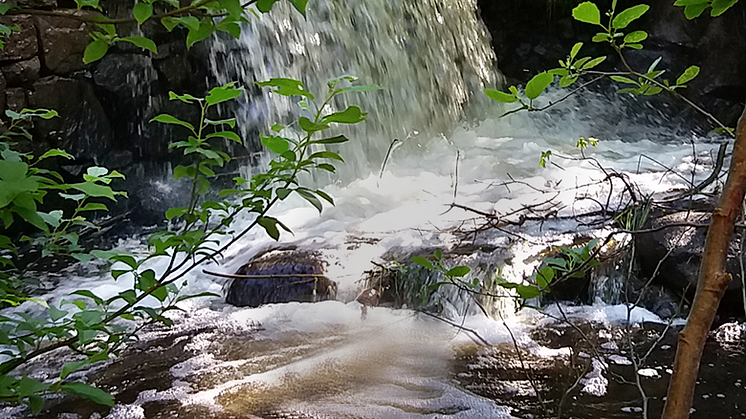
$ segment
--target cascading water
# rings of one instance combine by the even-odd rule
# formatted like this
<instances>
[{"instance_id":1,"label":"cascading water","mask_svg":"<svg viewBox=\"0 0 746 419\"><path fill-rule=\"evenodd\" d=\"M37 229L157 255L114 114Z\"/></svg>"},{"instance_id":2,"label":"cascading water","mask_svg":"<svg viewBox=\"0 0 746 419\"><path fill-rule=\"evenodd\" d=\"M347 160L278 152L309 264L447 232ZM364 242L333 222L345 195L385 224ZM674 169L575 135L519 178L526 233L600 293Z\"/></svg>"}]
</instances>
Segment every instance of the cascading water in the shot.
<instances>
[{"instance_id":1,"label":"cascading water","mask_svg":"<svg viewBox=\"0 0 746 419\"><path fill-rule=\"evenodd\" d=\"M340 284L339 300L313 304L278 304L242 310L208 298L185 303L171 330L156 330L141 336L143 344L121 359L90 374L116 394L119 402L108 418L204 417L223 418L241 417L476 418L511 418L506 408L457 386L450 374L454 345L469 345L476 337L408 310L372 309L363 323L354 297L364 274L396 249L454 248L461 240L454 227L479 228L473 213L448 207L452 201L483 211L505 213L555 197L558 213L568 215L594 207L594 196L609 194L608 185L574 188L602 177L597 169L580 160L561 160L561 154L578 155L574 144L578 137L599 136L599 147L587 150L602 165L625 173L648 193L667 190L684 182L665 170L637 157L647 153L663 164L701 177L711 145L691 151L688 138L668 134L666 124L649 124L624 117L621 103L597 93L566 101L547 114L516 114L498 120L499 109L486 101L481 91L498 83L494 56L473 0L380 0L352 1L312 0L306 20L280 1L271 13L248 23L239 41L222 39L213 43L210 60L218 83L237 81L247 84L277 76L301 79L310 90L324 88L327 78L347 73L385 89L348 98L371 114L361 128L345 133L353 140L340 151L348 162L339 182L324 187L338 203L321 214L297 200L284 201L273 213L296 233L283 235L280 244L319 251L329 262L326 275ZM462 258L487 275L505 259L513 259L501 274L517 281L532 270L529 259L546 247L545 236L555 236L568 242L579 227L575 221L525 224L518 239L488 232L477 235L473 253ZM537 316L513 317L509 298L489 307L505 324L478 315L459 319L459 323L492 344L512 341L506 327L536 356L560 356L533 343L526 332ZM288 122L296 111L291 100L253 90L237 111L247 142L276 122ZM244 238L225 254L220 266L206 266L210 271L234 272L260 251L278 245L259 231ZM63 282L47 299L57 301L83 286L106 299L123 288L107 274ZM189 291L221 291L223 283L195 272L189 278ZM590 319L602 321L627 317L626 307L592 307ZM405 147L394 154L381 178L377 172L392 138L404 139ZM552 148L556 165L538 171L538 155ZM463 314L469 302L456 298L443 308L446 313ZM632 321L655 320L655 316L641 309L630 314ZM34 366L38 377L48 373L43 366L51 357ZM573 308L567 315L583 315L583 308ZM166 266L157 260L151 268L162 271ZM237 230L251 220L237 220ZM519 181L503 186L511 177Z\"/></svg>"},{"instance_id":2,"label":"cascading water","mask_svg":"<svg viewBox=\"0 0 746 419\"><path fill-rule=\"evenodd\" d=\"M403 139L417 131L423 139L452 130L455 125L482 108L472 106L474 101L484 103L486 99L481 93L484 87L493 87L500 76L495 70L495 58L486 29L479 18L475 0L450 1L440 0L384 0L349 2L322 0L311 2L305 19L286 2L277 2L271 13L252 20L245 27L238 41L225 37L213 42L210 58L214 79L220 84L236 81L250 87L256 82L280 76L302 80L309 90L321 92L329 78L347 74L357 76L362 84L379 85L384 90L346 97L349 102L358 104L369 114L367 123L345 132L355 141L343 153L349 164L341 171L348 180L366 173L371 168L380 166L390 142L395 138ZM297 112L296 100L261 94L254 85L251 96L237 111L245 139L257 138L256 129L267 131L274 122L287 123Z\"/></svg>"}]
</instances>

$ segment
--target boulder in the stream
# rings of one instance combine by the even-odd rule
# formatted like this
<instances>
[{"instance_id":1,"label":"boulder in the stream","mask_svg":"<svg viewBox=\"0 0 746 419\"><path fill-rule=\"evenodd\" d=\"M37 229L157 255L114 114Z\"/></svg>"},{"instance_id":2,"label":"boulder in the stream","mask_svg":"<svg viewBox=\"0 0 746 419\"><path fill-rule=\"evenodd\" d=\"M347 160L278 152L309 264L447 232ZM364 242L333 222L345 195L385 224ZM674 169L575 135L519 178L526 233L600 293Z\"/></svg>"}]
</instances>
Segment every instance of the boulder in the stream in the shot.
<instances>
[{"instance_id":1,"label":"boulder in the stream","mask_svg":"<svg viewBox=\"0 0 746 419\"><path fill-rule=\"evenodd\" d=\"M639 276L655 285L659 285L690 301L696 289L707 230L705 226L709 224L711 217L709 212L689 211L681 211L653 218L649 227L654 230L660 228L660 230L635 235L636 255ZM741 294L742 276L737 243L734 239L729 248L726 270L733 278L720 305L719 314L725 317L744 314Z\"/></svg>"},{"instance_id":2,"label":"boulder in the stream","mask_svg":"<svg viewBox=\"0 0 746 419\"><path fill-rule=\"evenodd\" d=\"M243 307L257 307L263 304L291 302L314 302L336 298L337 284L324 275L325 262L315 252L295 250L272 250L256 257L237 271L226 295L226 302L233 305Z\"/></svg>"}]
</instances>

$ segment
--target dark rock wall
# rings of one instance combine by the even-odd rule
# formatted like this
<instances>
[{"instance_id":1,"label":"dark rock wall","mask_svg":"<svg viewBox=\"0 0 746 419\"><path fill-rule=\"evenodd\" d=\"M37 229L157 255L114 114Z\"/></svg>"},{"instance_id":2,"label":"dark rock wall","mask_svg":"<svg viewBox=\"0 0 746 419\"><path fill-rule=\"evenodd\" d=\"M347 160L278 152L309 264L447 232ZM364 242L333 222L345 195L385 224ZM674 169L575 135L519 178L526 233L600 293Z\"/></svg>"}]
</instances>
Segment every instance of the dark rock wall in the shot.
<instances>
[{"instance_id":1,"label":"dark rock wall","mask_svg":"<svg viewBox=\"0 0 746 419\"><path fill-rule=\"evenodd\" d=\"M746 93L746 2L742 1L719 18L710 18L707 12L692 22L684 17L682 8L673 6L674 1L640 1L620 0L617 10L643 3L651 5L651 9L645 16L630 26L630 30L646 30L650 35L643 50L629 52L629 61L633 67L644 70L659 57L663 57L659 68L669 69L668 78L673 80L690 65L701 66L701 74L682 93L714 113L727 124L734 125L741 112ZM491 33L499 67L511 83L524 83L540 71L558 67L558 59L565 59L574 43L581 41L585 43L581 55L606 55L610 58L600 68L609 70L621 67L612 50L604 45L591 43L591 38L597 31L595 26L575 21L570 14L572 10L581 0L478 0L481 16ZM596 1L603 14L610 6L611 1Z\"/></svg>"},{"instance_id":2,"label":"dark rock wall","mask_svg":"<svg viewBox=\"0 0 746 419\"><path fill-rule=\"evenodd\" d=\"M168 91L203 95L207 88L207 62L204 56L204 46L198 46L187 52L184 32L169 33L158 24L147 24L141 29L158 44L159 54L155 55L127 44L114 45L104 59L86 66L82 59L92 25L73 18L39 15L0 16L0 22L21 29L12 33L0 55L0 113L4 116L6 109L17 111L24 108L46 108L58 110L60 117L47 121L36 121L32 130L34 141L20 147L38 154L51 147L65 148L77 158L72 162L63 162L62 171L75 176L89 166L100 165L123 172L130 180L119 187L128 190L133 199L121 202L116 211L135 210L141 212L134 217L139 223L150 224L162 218L162 209L140 205L142 200L160 194L152 183L154 179L167 179L168 165L179 158L167 145L176 137L171 127L149 122L152 117L165 112L185 118L193 118L192 111L184 105L168 101ZM19 0L19 5L48 11L63 10L57 6L75 7L58 0ZM124 14L131 7L131 2L113 0L103 3L105 8ZM119 29L120 36L125 36L136 28Z\"/></svg>"}]
</instances>

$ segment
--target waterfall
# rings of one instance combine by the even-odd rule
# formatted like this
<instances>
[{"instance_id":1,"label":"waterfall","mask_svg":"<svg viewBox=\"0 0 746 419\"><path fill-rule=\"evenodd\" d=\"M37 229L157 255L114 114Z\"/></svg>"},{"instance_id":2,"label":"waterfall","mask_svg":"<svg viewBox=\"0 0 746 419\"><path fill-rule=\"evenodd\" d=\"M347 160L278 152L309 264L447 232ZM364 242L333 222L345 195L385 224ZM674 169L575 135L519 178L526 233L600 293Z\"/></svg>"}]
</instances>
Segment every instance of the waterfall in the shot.
<instances>
[{"instance_id":1,"label":"waterfall","mask_svg":"<svg viewBox=\"0 0 746 419\"><path fill-rule=\"evenodd\" d=\"M481 89L496 85L500 78L495 69L496 60L487 30L478 16L477 0L375 0L348 2L332 0L310 1L306 20L286 2L278 2L270 13L251 20L243 29L239 40L224 36L213 42L210 54L210 64L215 81L220 84L238 80L250 90L249 99L237 107L245 141L253 142L256 150L257 131L265 131L276 122L289 122L298 110L292 99L268 94L253 86L253 82L278 77L301 79L311 92L321 92L329 78L345 74L357 76L362 84L378 84L384 90L352 95L344 99L368 112L368 121L358 127L345 128L342 132L350 137L353 145L345 148L343 154L348 162L342 176L351 179L379 166L391 141L419 134L423 138L449 132L458 123L469 117L476 117L483 106L469 106L473 102L485 101ZM347 106L340 102L335 106Z\"/></svg>"}]
</instances>

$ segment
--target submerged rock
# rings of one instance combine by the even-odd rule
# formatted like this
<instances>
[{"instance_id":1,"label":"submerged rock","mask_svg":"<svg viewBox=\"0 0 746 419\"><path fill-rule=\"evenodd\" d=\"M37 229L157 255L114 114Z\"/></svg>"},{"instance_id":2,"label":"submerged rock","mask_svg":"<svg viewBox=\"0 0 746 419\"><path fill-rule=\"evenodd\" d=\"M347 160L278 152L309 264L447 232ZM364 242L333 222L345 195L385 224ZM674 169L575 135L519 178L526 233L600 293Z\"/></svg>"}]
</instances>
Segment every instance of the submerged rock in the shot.
<instances>
[{"instance_id":1,"label":"submerged rock","mask_svg":"<svg viewBox=\"0 0 746 419\"><path fill-rule=\"evenodd\" d=\"M257 307L264 304L296 301L303 302L314 302L336 298L337 284L324 275L325 262L314 252L290 250L272 250L258 256L235 272L236 278L231 282L226 297L226 302L233 305L243 307Z\"/></svg>"}]
</instances>

